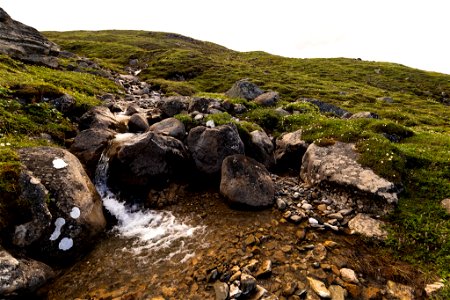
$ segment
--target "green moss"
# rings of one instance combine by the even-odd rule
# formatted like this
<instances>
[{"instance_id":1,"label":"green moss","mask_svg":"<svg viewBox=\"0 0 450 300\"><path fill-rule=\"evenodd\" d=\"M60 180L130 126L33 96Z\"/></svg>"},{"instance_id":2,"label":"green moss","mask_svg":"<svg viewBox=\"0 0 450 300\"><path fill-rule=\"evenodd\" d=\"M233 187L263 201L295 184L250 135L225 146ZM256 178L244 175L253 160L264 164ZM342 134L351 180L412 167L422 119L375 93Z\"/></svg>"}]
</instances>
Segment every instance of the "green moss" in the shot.
<instances>
[{"instance_id":1,"label":"green moss","mask_svg":"<svg viewBox=\"0 0 450 300\"><path fill-rule=\"evenodd\" d=\"M265 130L271 132L278 129L279 125L281 124L282 118L279 113L277 113L274 109L268 108L257 108L252 110L245 114L245 119L253 122L257 124Z\"/></svg>"}]
</instances>

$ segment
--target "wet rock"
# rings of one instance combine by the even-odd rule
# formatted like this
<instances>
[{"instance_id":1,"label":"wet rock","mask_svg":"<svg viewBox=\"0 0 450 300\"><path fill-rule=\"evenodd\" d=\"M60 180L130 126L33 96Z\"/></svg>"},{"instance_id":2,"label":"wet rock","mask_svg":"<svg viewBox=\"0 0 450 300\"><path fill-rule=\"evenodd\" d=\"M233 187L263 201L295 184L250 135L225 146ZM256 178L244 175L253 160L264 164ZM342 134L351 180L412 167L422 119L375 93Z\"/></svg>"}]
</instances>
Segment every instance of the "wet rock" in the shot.
<instances>
[{"instance_id":1,"label":"wet rock","mask_svg":"<svg viewBox=\"0 0 450 300\"><path fill-rule=\"evenodd\" d=\"M237 283L233 283L230 285L229 292L229 296L231 299L235 298L239 298L242 294L242 292Z\"/></svg>"},{"instance_id":2,"label":"wet rock","mask_svg":"<svg viewBox=\"0 0 450 300\"><path fill-rule=\"evenodd\" d=\"M175 118L167 118L160 122L156 123L151 126L149 130L161 134L171 136L177 139L182 140L186 137L186 132L184 124L182 122Z\"/></svg>"},{"instance_id":3,"label":"wet rock","mask_svg":"<svg viewBox=\"0 0 450 300\"><path fill-rule=\"evenodd\" d=\"M328 290L323 282L318 280L311 277L307 277L309 284L312 290L318 295L323 298L331 298L331 294L329 290Z\"/></svg>"},{"instance_id":4,"label":"wet rock","mask_svg":"<svg viewBox=\"0 0 450 300\"><path fill-rule=\"evenodd\" d=\"M78 159L71 153L62 149L47 147L37 147L33 148L24 148L19 150L20 157L27 170L21 174L22 199L30 204L34 219L28 223L17 226L14 238L15 244L28 249L33 249L33 254L46 260L62 260L66 262L80 253L95 242L95 237L104 230L106 223L103 213L101 200L94 186L88 177Z\"/></svg>"},{"instance_id":5,"label":"wet rock","mask_svg":"<svg viewBox=\"0 0 450 300\"><path fill-rule=\"evenodd\" d=\"M270 276L272 272L272 261L270 260L267 260L263 261L260 267L256 273L256 278L264 278Z\"/></svg>"},{"instance_id":6,"label":"wet rock","mask_svg":"<svg viewBox=\"0 0 450 300\"><path fill-rule=\"evenodd\" d=\"M114 141L108 153L110 157L110 181L117 184L125 186L129 185L142 187L150 185L156 185L160 184L184 168L187 160L187 150L182 142L172 137L161 135L150 131L143 134L129 137Z\"/></svg>"},{"instance_id":7,"label":"wet rock","mask_svg":"<svg viewBox=\"0 0 450 300\"><path fill-rule=\"evenodd\" d=\"M283 134L281 137L276 140L276 148L274 154L277 168L281 170L285 170L291 168L295 170L299 170L301 165L303 155L308 147L307 143L302 140L302 130L296 130L298 131Z\"/></svg>"},{"instance_id":8,"label":"wet rock","mask_svg":"<svg viewBox=\"0 0 450 300\"><path fill-rule=\"evenodd\" d=\"M247 79L243 79L238 81L225 93L228 97L235 98L243 98L248 100L252 100L264 93L256 84L252 83Z\"/></svg>"},{"instance_id":9,"label":"wet rock","mask_svg":"<svg viewBox=\"0 0 450 300\"><path fill-rule=\"evenodd\" d=\"M131 116L138 113L142 113L144 111L136 104L134 103L130 105L126 108L125 115L130 116Z\"/></svg>"},{"instance_id":10,"label":"wet rock","mask_svg":"<svg viewBox=\"0 0 450 300\"><path fill-rule=\"evenodd\" d=\"M59 111L64 114L66 115L70 115L73 111L76 101L71 95L65 94L64 95L55 99L50 100L49 103Z\"/></svg>"},{"instance_id":11,"label":"wet rock","mask_svg":"<svg viewBox=\"0 0 450 300\"><path fill-rule=\"evenodd\" d=\"M87 112L80 118L79 125L79 129L83 130L91 128L99 128L116 130L120 132L125 132L126 130L125 126L119 123L115 117L107 107L98 106L91 109Z\"/></svg>"},{"instance_id":12,"label":"wet rock","mask_svg":"<svg viewBox=\"0 0 450 300\"><path fill-rule=\"evenodd\" d=\"M244 153L244 146L242 141L240 138L235 125L223 125L213 128L209 128L202 126L194 127L189 133L187 140L188 147L197 168L200 171L207 174L216 174L221 170L223 161L227 156Z\"/></svg>"},{"instance_id":13,"label":"wet rock","mask_svg":"<svg viewBox=\"0 0 450 300\"><path fill-rule=\"evenodd\" d=\"M345 289L338 285L331 285L329 288L330 293L331 297L332 300L345 300L347 295L347 291Z\"/></svg>"},{"instance_id":14,"label":"wet rock","mask_svg":"<svg viewBox=\"0 0 450 300\"><path fill-rule=\"evenodd\" d=\"M448 213L446 214L450 214L450 198L446 199L445 199L441 201L441 207Z\"/></svg>"},{"instance_id":15,"label":"wet rock","mask_svg":"<svg viewBox=\"0 0 450 300\"><path fill-rule=\"evenodd\" d=\"M254 102L262 106L270 106L275 105L279 98L279 93L277 92L269 91L271 92L267 92L256 97L253 101Z\"/></svg>"},{"instance_id":16,"label":"wet rock","mask_svg":"<svg viewBox=\"0 0 450 300\"><path fill-rule=\"evenodd\" d=\"M412 287L394 282L389 280L387 283L387 291L390 296L396 297L396 299L402 300L406 300L415 299L414 290Z\"/></svg>"},{"instance_id":17,"label":"wet rock","mask_svg":"<svg viewBox=\"0 0 450 300\"><path fill-rule=\"evenodd\" d=\"M347 282L354 283L359 283L359 281L356 274L352 269L347 268L343 268L341 269L340 270L340 275L343 280Z\"/></svg>"},{"instance_id":18,"label":"wet rock","mask_svg":"<svg viewBox=\"0 0 450 300\"><path fill-rule=\"evenodd\" d=\"M275 162L274 155L274 147L272 142L268 135L264 131L257 130L250 132L250 139L248 143L246 143L246 154L264 165L268 169L274 166Z\"/></svg>"},{"instance_id":19,"label":"wet rock","mask_svg":"<svg viewBox=\"0 0 450 300\"><path fill-rule=\"evenodd\" d=\"M256 279L252 276L244 273L241 275L240 284L241 282L240 289L242 290L242 294L245 295L250 295L256 288Z\"/></svg>"},{"instance_id":20,"label":"wet rock","mask_svg":"<svg viewBox=\"0 0 450 300\"><path fill-rule=\"evenodd\" d=\"M2 248L0 246L0 295L3 297L8 297L19 296L23 294L27 294L32 292L42 285L54 275L53 271L49 266L37 261L26 259L15 259L12 255Z\"/></svg>"},{"instance_id":21,"label":"wet rock","mask_svg":"<svg viewBox=\"0 0 450 300\"><path fill-rule=\"evenodd\" d=\"M75 137L74 142L71 146L70 150L88 169L90 174L93 175L97 164L103 151L106 147L111 139L113 139L116 133L110 129L104 128L93 128L91 129L83 130Z\"/></svg>"},{"instance_id":22,"label":"wet rock","mask_svg":"<svg viewBox=\"0 0 450 300\"><path fill-rule=\"evenodd\" d=\"M364 168L357 162L358 155L353 144L347 144L338 142L333 145L326 147L320 147L315 144L311 144L303 157L302 165L300 175L307 185L312 186L334 186L339 187L344 190L350 189L359 192L361 195L359 199L365 203L361 209L365 212L370 212L377 213L391 211L397 202L397 189L394 184L376 175L372 170Z\"/></svg>"},{"instance_id":23,"label":"wet rock","mask_svg":"<svg viewBox=\"0 0 450 300\"><path fill-rule=\"evenodd\" d=\"M368 119L379 119L379 117L376 113L368 112L359 112L350 116L349 119L363 119L361 118Z\"/></svg>"},{"instance_id":24,"label":"wet rock","mask_svg":"<svg viewBox=\"0 0 450 300\"><path fill-rule=\"evenodd\" d=\"M130 118L128 122L128 127L130 132L136 133L140 132L144 132L149 129L149 124L147 120L147 117L145 113L134 113Z\"/></svg>"},{"instance_id":25,"label":"wet rock","mask_svg":"<svg viewBox=\"0 0 450 300\"><path fill-rule=\"evenodd\" d=\"M173 117L174 115L182 113L183 111L187 111L190 100L190 97L173 96L169 97L163 98L159 107L165 117Z\"/></svg>"},{"instance_id":26,"label":"wet rock","mask_svg":"<svg viewBox=\"0 0 450 300\"><path fill-rule=\"evenodd\" d=\"M348 226L351 231L351 235L356 233L369 238L373 238L383 240L387 238L387 231L383 229L384 222L372 218L368 215L359 213L354 218L349 221Z\"/></svg>"},{"instance_id":27,"label":"wet rock","mask_svg":"<svg viewBox=\"0 0 450 300\"><path fill-rule=\"evenodd\" d=\"M228 298L229 290L229 285L223 282L218 281L214 284L215 298L217 300L225 300Z\"/></svg>"},{"instance_id":28,"label":"wet rock","mask_svg":"<svg viewBox=\"0 0 450 300\"><path fill-rule=\"evenodd\" d=\"M223 160L221 176L220 191L232 204L245 205L252 207L265 207L274 204L274 184L268 172L263 165L254 160L243 155L235 155L229 156Z\"/></svg>"},{"instance_id":29,"label":"wet rock","mask_svg":"<svg viewBox=\"0 0 450 300\"><path fill-rule=\"evenodd\" d=\"M44 65L52 68L56 68L59 66L57 57L60 50L58 46L46 38L34 28L30 27L12 19L1 7L0 9L0 53L8 55L14 58L22 60L30 63Z\"/></svg>"}]
</instances>

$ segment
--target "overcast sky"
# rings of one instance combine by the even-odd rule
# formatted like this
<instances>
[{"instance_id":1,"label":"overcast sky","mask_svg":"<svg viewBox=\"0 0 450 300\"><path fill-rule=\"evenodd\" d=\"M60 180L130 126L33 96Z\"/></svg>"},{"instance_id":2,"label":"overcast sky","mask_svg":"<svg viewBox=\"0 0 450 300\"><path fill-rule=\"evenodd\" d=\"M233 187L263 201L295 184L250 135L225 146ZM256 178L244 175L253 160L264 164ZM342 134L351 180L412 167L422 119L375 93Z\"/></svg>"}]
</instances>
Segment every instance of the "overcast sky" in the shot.
<instances>
[{"instance_id":1,"label":"overcast sky","mask_svg":"<svg viewBox=\"0 0 450 300\"><path fill-rule=\"evenodd\" d=\"M172 32L178 33L198 39L213 42L238 51L260 50L284 56L304 58L309 57L347 57L368 60L395 62L422 69L436 71L450 74L450 2L446 0L369 0L229 0L225 1L183 0L81 0L73 1L51 0L0 0L0 6L15 19L40 30L54 30L58 31L75 30L126 29Z\"/></svg>"}]
</instances>

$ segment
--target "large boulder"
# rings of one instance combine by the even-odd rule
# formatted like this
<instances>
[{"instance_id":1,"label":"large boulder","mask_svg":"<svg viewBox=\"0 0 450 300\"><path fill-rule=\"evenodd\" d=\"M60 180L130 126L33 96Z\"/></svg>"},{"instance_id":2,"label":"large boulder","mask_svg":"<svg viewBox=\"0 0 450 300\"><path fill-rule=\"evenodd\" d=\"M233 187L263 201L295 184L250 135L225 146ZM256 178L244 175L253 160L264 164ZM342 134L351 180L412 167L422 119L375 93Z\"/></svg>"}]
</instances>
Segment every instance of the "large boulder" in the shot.
<instances>
[{"instance_id":1,"label":"large boulder","mask_svg":"<svg viewBox=\"0 0 450 300\"><path fill-rule=\"evenodd\" d=\"M74 142L71 146L70 150L73 154L77 156L80 161L84 164L91 175L92 175L100 158L102 153L107 146L110 140L113 139L116 133L110 129L104 128L90 128L92 129L83 130L75 137Z\"/></svg>"},{"instance_id":2,"label":"large boulder","mask_svg":"<svg viewBox=\"0 0 450 300\"><path fill-rule=\"evenodd\" d=\"M51 42L35 29L12 19L1 7L0 9L0 53L2 53L10 56L30 63L34 63L44 65L55 68L58 67L58 62L57 58L59 51L59 47L55 44Z\"/></svg>"},{"instance_id":3,"label":"large boulder","mask_svg":"<svg viewBox=\"0 0 450 300\"><path fill-rule=\"evenodd\" d=\"M298 131L283 134L281 137L276 140L276 148L274 153L276 164L278 169L284 171L282 170L290 169L299 170L301 165L303 155L308 147L308 144L302 140L302 130L296 130Z\"/></svg>"},{"instance_id":4,"label":"large boulder","mask_svg":"<svg viewBox=\"0 0 450 300\"><path fill-rule=\"evenodd\" d=\"M79 129L83 130L91 128L99 128L117 130L121 132L125 130L124 125L119 122L111 111L107 107L101 106L97 106L90 109L89 111L82 115L79 121Z\"/></svg>"},{"instance_id":5,"label":"large boulder","mask_svg":"<svg viewBox=\"0 0 450 300\"><path fill-rule=\"evenodd\" d=\"M256 97L253 101L254 102L262 106L270 106L275 105L279 98L279 94L278 92L270 91Z\"/></svg>"},{"instance_id":6,"label":"large boulder","mask_svg":"<svg viewBox=\"0 0 450 300\"><path fill-rule=\"evenodd\" d=\"M176 96L173 96L169 97L165 97L161 99L158 106L162 112L164 117L172 117L177 114L179 114L184 111L187 111L191 99L190 97Z\"/></svg>"},{"instance_id":7,"label":"large boulder","mask_svg":"<svg viewBox=\"0 0 450 300\"><path fill-rule=\"evenodd\" d=\"M264 165L268 169L272 168L275 164L274 153L274 146L271 139L264 131L259 130L255 130L250 133L250 139L246 142L245 147L246 147L245 151L247 156L251 157Z\"/></svg>"},{"instance_id":8,"label":"large boulder","mask_svg":"<svg viewBox=\"0 0 450 300\"><path fill-rule=\"evenodd\" d=\"M249 100L252 100L264 93L257 85L251 82L247 79L243 79L238 81L225 93L228 97L235 98L241 98Z\"/></svg>"},{"instance_id":9,"label":"large boulder","mask_svg":"<svg viewBox=\"0 0 450 300\"><path fill-rule=\"evenodd\" d=\"M168 118L161 121L150 126L149 131L153 131L153 132L165 135L171 136L180 140L183 140L186 136L186 130L184 125L182 122L175 118Z\"/></svg>"},{"instance_id":10,"label":"large boulder","mask_svg":"<svg viewBox=\"0 0 450 300\"><path fill-rule=\"evenodd\" d=\"M56 261L67 262L69 258L77 256L84 250L92 245L95 237L104 230L106 223L103 213L101 200L94 186L87 175L78 159L71 153L63 149L48 147L36 147L19 149L20 158L25 168L20 176L21 200L29 205L31 212L31 221L16 226L14 236L13 243L17 246L25 248L32 257L36 257L53 262Z\"/></svg>"},{"instance_id":11,"label":"large boulder","mask_svg":"<svg viewBox=\"0 0 450 300\"><path fill-rule=\"evenodd\" d=\"M5 297L9 297L22 296L26 294L30 294L42 285L49 279L54 276L53 270L49 266L37 261L26 259L15 259L12 255L2 248L0 246L0 296Z\"/></svg>"},{"instance_id":12,"label":"large boulder","mask_svg":"<svg viewBox=\"0 0 450 300\"><path fill-rule=\"evenodd\" d=\"M255 208L266 207L274 204L274 193L275 191L274 184L269 173L265 167L253 159L239 154L226 157L223 161L222 165L221 174L220 191L232 205L243 205Z\"/></svg>"},{"instance_id":13,"label":"large boulder","mask_svg":"<svg viewBox=\"0 0 450 300\"><path fill-rule=\"evenodd\" d=\"M110 159L110 181L127 187L127 185L144 187L153 184L159 184L172 175L177 175L178 171L183 169L187 160L187 151L183 143L177 139L150 131L139 135L129 135L125 138L119 137L113 140L111 147L108 151Z\"/></svg>"},{"instance_id":14,"label":"large boulder","mask_svg":"<svg viewBox=\"0 0 450 300\"><path fill-rule=\"evenodd\" d=\"M390 211L398 200L397 194L398 190L393 183L375 174L372 170L363 167L357 162L358 154L355 150L355 145L337 142L335 144L327 147L321 147L315 144L311 144L304 155L300 175L303 180L310 186L328 186L340 189L347 192L353 196L351 198L358 202L356 209L361 212L373 213L377 214Z\"/></svg>"},{"instance_id":15,"label":"large boulder","mask_svg":"<svg viewBox=\"0 0 450 300\"><path fill-rule=\"evenodd\" d=\"M228 125L223 125L213 128L209 128L202 126L194 127L189 133L187 140L188 147L197 168L200 171L207 174L217 174L221 169L223 160L228 156L236 154L244 154L244 145L239 136L236 126L233 123Z\"/></svg>"}]
</instances>

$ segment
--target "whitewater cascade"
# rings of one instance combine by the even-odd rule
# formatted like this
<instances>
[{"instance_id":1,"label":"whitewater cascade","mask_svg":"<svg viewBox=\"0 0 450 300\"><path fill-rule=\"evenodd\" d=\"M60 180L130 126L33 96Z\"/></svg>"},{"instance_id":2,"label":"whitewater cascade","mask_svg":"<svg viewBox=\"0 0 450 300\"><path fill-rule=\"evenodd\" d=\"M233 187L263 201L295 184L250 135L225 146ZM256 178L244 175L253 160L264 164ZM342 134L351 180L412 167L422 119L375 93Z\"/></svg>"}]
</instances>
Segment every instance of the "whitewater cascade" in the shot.
<instances>
[{"instance_id":1,"label":"whitewater cascade","mask_svg":"<svg viewBox=\"0 0 450 300\"><path fill-rule=\"evenodd\" d=\"M102 155L97 166L95 177L95 186L102 199L104 207L108 210L110 214L116 218L118 222L113 231L117 233L119 237L130 239L131 245L123 250L131 252L136 255L144 256L149 253L163 249L167 249L173 246L174 250L167 253L167 260L178 254L185 254L183 260L188 258L193 255L185 247L185 239L193 236L196 231L204 232L205 227L201 226L193 227L181 222L169 211L141 210L133 206L129 206L118 198L107 186L107 181L109 162L106 150ZM172 245L177 242L176 246Z\"/></svg>"}]
</instances>

